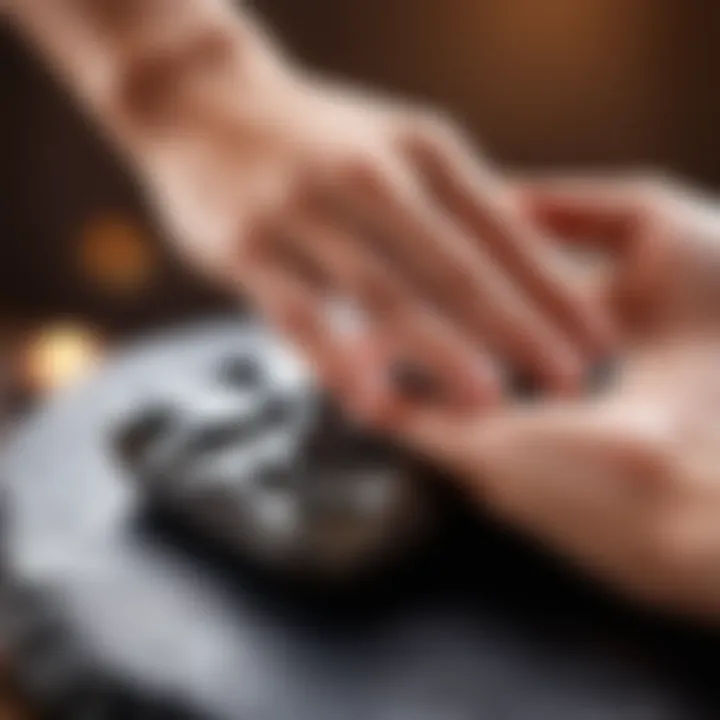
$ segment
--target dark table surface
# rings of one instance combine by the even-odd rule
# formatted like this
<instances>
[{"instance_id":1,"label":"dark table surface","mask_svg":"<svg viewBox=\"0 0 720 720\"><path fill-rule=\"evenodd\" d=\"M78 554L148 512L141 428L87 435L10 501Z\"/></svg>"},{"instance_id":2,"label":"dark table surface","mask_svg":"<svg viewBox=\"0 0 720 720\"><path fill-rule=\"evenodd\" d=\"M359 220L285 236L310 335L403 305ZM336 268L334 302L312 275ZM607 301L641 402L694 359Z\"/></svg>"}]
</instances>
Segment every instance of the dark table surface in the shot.
<instances>
[{"instance_id":1,"label":"dark table surface","mask_svg":"<svg viewBox=\"0 0 720 720\"><path fill-rule=\"evenodd\" d=\"M229 566L144 515L132 487L108 452L107 437L119 412L169 378L193 378L242 340L243 328L235 321L218 321L143 343L107 366L90 381L60 396L24 424L5 457L7 552L2 617L6 639L14 644L19 679L60 718L77 718L91 700L106 709L91 717L185 717L249 720L475 720L479 718L530 720L684 720L719 717L717 639L702 631L653 619L613 601L506 532L460 513L428 553L376 580L345 594L312 593L265 578L240 563Z\"/></svg>"}]
</instances>

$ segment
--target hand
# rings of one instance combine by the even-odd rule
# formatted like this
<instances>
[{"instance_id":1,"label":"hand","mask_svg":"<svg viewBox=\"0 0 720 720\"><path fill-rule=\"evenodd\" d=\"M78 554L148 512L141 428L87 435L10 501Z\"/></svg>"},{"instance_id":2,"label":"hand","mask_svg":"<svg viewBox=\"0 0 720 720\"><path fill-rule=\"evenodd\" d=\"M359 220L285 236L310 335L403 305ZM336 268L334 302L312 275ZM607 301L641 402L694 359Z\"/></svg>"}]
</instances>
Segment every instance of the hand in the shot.
<instances>
[{"instance_id":1,"label":"hand","mask_svg":"<svg viewBox=\"0 0 720 720\"><path fill-rule=\"evenodd\" d=\"M576 390L588 362L607 349L609 332L599 310L574 286L550 244L512 206L506 190L475 160L473 151L452 124L422 110L415 110L286 70L255 74L260 80L224 94L222 103L206 105L206 114L198 113L192 131L149 142L142 159L157 204L185 253L231 287L241 289L313 359L328 384L343 389L360 382L368 398L379 387L378 399L388 390L383 377L367 380L367 366L354 341L328 329L328 298L349 299L362 311L366 330L362 344L382 344L394 358L412 359L436 375L454 401L475 406L496 401L502 391L497 363L534 378L540 387L557 393Z\"/></svg>"},{"instance_id":2,"label":"hand","mask_svg":"<svg viewBox=\"0 0 720 720\"><path fill-rule=\"evenodd\" d=\"M625 325L626 342L636 344L690 334L700 337L717 332L720 315L720 205L698 192L663 181L619 180L613 182L575 178L562 181L546 181L519 189L520 200L534 222L566 243L568 248L587 246L602 250L613 265L603 302L612 304L614 317Z\"/></svg>"},{"instance_id":3,"label":"hand","mask_svg":"<svg viewBox=\"0 0 720 720\"><path fill-rule=\"evenodd\" d=\"M521 191L526 208L535 221L570 243L590 239L610 256L609 269L595 284L614 308L626 334L627 352L622 356L619 377L595 397L501 410L472 421L431 409L407 417L401 431L415 447L459 472L472 494L509 521L632 597L678 611L720 618L720 306L720 227L712 206L664 185L573 182L558 185L543 182Z\"/></svg>"}]
</instances>

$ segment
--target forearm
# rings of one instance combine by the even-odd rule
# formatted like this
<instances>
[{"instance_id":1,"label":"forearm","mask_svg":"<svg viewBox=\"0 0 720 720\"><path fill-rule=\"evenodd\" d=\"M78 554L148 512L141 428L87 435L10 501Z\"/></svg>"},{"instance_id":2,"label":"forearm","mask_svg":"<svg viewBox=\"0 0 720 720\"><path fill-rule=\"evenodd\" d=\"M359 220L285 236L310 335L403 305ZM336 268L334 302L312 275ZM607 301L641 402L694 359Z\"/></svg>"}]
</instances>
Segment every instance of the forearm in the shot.
<instances>
[{"instance_id":1,"label":"forearm","mask_svg":"<svg viewBox=\"0 0 720 720\"><path fill-rule=\"evenodd\" d=\"M251 88L269 73L278 73L285 64L273 44L247 13L238 11L228 0L5 0L4 6L20 29L67 82L78 98L129 151L142 152L142 146L154 137L190 127L229 103L242 103Z\"/></svg>"}]
</instances>

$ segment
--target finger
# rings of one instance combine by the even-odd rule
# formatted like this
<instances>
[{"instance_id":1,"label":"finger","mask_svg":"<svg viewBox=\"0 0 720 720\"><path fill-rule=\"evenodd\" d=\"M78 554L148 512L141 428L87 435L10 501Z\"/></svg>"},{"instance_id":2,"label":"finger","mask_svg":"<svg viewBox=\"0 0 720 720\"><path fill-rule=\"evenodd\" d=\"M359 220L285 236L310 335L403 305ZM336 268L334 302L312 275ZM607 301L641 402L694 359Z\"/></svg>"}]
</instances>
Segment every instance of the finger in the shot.
<instances>
[{"instance_id":1,"label":"finger","mask_svg":"<svg viewBox=\"0 0 720 720\"><path fill-rule=\"evenodd\" d=\"M612 344L611 325L599 306L578 290L563 263L545 236L519 211L507 186L491 173L481 169L475 161L477 153L458 133L440 130L438 125L427 128L416 128L405 141L408 153L422 173L436 199L477 241L481 241L518 285L577 342L594 356L604 353Z\"/></svg>"},{"instance_id":2,"label":"finger","mask_svg":"<svg viewBox=\"0 0 720 720\"><path fill-rule=\"evenodd\" d=\"M634 236L642 215L642 195L638 188L629 182L587 177L552 177L512 182L513 191L521 205L533 220L564 241L585 241L612 251L622 250Z\"/></svg>"},{"instance_id":3,"label":"finger","mask_svg":"<svg viewBox=\"0 0 720 720\"><path fill-rule=\"evenodd\" d=\"M522 203L534 220L548 228L559 241L599 250L610 256L611 263L598 286L603 297L626 318L634 312L645 313L645 303L657 301L657 281L671 273L676 237L672 224L673 210L683 199L668 191L668 186L651 181L611 180L600 178L570 178L566 177L517 182L514 186Z\"/></svg>"},{"instance_id":4,"label":"finger","mask_svg":"<svg viewBox=\"0 0 720 720\"><path fill-rule=\"evenodd\" d=\"M538 453L551 446L555 438L562 438L569 451L582 453L589 449L613 443L618 454L631 447L648 448L663 442L669 430L668 408L645 401L639 395L628 403L615 389L593 399L579 402L554 401L540 405L513 405L490 410L478 415L473 422L450 411L431 408L407 417L392 429L402 439L439 460L478 474L478 468L487 470L503 461L532 465L533 459L524 452L525 442L531 439Z\"/></svg>"},{"instance_id":5,"label":"finger","mask_svg":"<svg viewBox=\"0 0 720 720\"><path fill-rule=\"evenodd\" d=\"M441 312L467 336L485 344L504 361L537 380L540 385L560 392L577 391L584 361L568 340L503 273L493 259L447 218L430 206L408 168L398 163L383 165L370 179L341 187L342 198L356 212L370 219L392 249L394 266L413 279L415 287L432 299Z\"/></svg>"},{"instance_id":6,"label":"finger","mask_svg":"<svg viewBox=\"0 0 720 720\"><path fill-rule=\"evenodd\" d=\"M257 263L247 272L245 286L266 319L279 329L292 344L304 354L319 376L324 386L330 390L376 397L381 382L367 352L358 349L349 338L333 331L325 303L315 290L301 279L281 262L267 258Z\"/></svg>"},{"instance_id":7,"label":"finger","mask_svg":"<svg viewBox=\"0 0 720 720\"><path fill-rule=\"evenodd\" d=\"M603 401L517 409L486 414L474 424L447 421L436 414L407 418L405 438L464 475L466 489L507 521L561 550L587 562L596 562L609 554L623 558L631 549L621 547L625 539L618 527L629 527L638 536L640 520L653 514L652 508L660 466L658 448L668 445L661 423L657 423L657 408L639 407L629 413L626 405Z\"/></svg>"},{"instance_id":8,"label":"finger","mask_svg":"<svg viewBox=\"0 0 720 720\"><path fill-rule=\"evenodd\" d=\"M499 381L488 354L463 338L451 325L413 294L411 287L365 244L337 222L306 215L293 220L281 235L306 257L315 262L333 290L341 294L348 293L369 320L374 334L380 337L385 346L392 346L399 357L411 358L428 369L447 394L447 399L457 405L472 406L496 401L500 393Z\"/></svg>"}]
</instances>

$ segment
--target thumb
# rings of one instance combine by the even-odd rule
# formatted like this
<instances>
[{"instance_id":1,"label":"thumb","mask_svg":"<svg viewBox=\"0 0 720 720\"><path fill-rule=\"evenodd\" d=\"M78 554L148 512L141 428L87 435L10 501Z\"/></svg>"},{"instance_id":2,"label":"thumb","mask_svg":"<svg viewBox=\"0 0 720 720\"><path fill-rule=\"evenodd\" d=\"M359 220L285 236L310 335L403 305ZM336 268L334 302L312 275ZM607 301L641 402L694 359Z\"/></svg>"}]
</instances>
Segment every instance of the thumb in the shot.
<instances>
[{"instance_id":1,"label":"thumb","mask_svg":"<svg viewBox=\"0 0 720 720\"><path fill-rule=\"evenodd\" d=\"M636 399L631 402L615 400L517 409L468 422L447 423L438 417L416 417L406 430L406 437L458 473L468 494L481 502L498 518L586 570L606 579L633 588L638 579L653 583L653 560L658 514L662 515L672 463L670 408ZM645 579L645 568L649 568L650 577Z\"/></svg>"},{"instance_id":2,"label":"thumb","mask_svg":"<svg viewBox=\"0 0 720 720\"><path fill-rule=\"evenodd\" d=\"M618 494L647 492L657 476L667 431L657 407L603 400L580 403L562 403L501 409L470 420L418 412L406 420L401 434L410 445L457 473L470 492L512 520L540 531L547 530L565 512L584 513L589 510L597 513L600 504L610 504Z\"/></svg>"},{"instance_id":3,"label":"thumb","mask_svg":"<svg viewBox=\"0 0 720 720\"><path fill-rule=\"evenodd\" d=\"M598 178L568 177L553 178L548 177L516 182L513 186L520 207L533 221L563 243L590 244L600 250L616 252L624 250L627 243L632 240L642 205L639 190L629 183Z\"/></svg>"}]
</instances>

